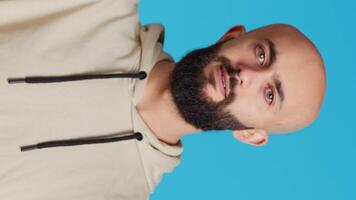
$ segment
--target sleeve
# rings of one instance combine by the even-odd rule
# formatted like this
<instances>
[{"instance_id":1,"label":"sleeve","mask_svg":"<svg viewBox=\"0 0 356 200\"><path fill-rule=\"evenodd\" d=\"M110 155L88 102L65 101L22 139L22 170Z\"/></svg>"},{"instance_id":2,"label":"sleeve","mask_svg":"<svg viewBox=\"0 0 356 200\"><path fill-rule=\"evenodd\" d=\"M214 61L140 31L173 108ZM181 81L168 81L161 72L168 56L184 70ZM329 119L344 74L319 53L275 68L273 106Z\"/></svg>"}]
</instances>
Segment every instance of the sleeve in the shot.
<instances>
[{"instance_id":1,"label":"sleeve","mask_svg":"<svg viewBox=\"0 0 356 200\"><path fill-rule=\"evenodd\" d=\"M113 72L130 71L137 63L140 55L139 34L140 25L137 10L137 0L77 0L73 1L55 0L12 0L10 1L0 1L0 69L3 76L46 75L58 75L97 72Z\"/></svg>"}]
</instances>

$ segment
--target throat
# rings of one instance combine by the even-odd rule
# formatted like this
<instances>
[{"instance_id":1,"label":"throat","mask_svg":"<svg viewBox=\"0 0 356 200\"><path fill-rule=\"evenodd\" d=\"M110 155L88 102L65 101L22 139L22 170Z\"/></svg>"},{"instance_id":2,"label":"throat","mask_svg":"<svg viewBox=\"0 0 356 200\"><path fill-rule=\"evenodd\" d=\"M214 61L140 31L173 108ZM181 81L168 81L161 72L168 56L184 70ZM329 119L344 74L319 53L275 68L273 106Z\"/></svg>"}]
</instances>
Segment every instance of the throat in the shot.
<instances>
[{"instance_id":1,"label":"throat","mask_svg":"<svg viewBox=\"0 0 356 200\"><path fill-rule=\"evenodd\" d=\"M159 140L168 144L173 145L177 144L183 136L194 132L198 132L199 130L189 124L179 115L178 110L173 100L170 90L170 86L169 77L174 68L174 63L170 62L161 62L156 64L149 74L147 85L145 86L144 93L142 97L137 104L136 108L139 114L147 126L149 127ZM163 73L166 76L162 76Z\"/></svg>"},{"instance_id":2,"label":"throat","mask_svg":"<svg viewBox=\"0 0 356 200\"><path fill-rule=\"evenodd\" d=\"M194 127L187 123L182 119L178 113L174 108L173 102L166 101L162 100L157 100L152 103L148 105L144 106L137 105L136 108L143 120L156 136L160 140L168 144L173 145L177 144L182 137L187 134L197 131Z\"/></svg>"}]
</instances>

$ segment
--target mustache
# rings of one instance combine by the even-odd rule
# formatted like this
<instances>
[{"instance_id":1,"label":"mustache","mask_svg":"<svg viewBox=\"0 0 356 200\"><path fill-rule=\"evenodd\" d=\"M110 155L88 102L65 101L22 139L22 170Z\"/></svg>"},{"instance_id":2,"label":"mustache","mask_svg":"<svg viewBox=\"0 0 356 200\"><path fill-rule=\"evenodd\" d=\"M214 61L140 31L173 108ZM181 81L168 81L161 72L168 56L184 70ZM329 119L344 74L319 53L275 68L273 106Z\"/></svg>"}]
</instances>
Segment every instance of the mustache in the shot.
<instances>
[{"instance_id":1,"label":"mustache","mask_svg":"<svg viewBox=\"0 0 356 200\"><path fill-rule=\"evenodd\" d=\"M231 61L225 57L223 56L218 56L213 60L220 63L227 71L227 72L229 75L231 77L237 74L239 70L235 69L231 63Z\"/></svg>"}]
</instances>

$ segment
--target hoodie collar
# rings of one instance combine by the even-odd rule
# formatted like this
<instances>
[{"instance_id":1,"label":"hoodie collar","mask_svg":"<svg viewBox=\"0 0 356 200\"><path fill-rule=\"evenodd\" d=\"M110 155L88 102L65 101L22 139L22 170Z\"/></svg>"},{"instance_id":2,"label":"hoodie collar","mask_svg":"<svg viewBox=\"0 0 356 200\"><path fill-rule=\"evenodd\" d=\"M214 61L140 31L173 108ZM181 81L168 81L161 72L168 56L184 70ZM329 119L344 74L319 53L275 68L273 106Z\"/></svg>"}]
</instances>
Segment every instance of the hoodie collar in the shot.
<instances>
[{"instance_id":1,"label":"hoodie collar","mask_svg":"<svg viewBox=\"0 0 356 200\"><path fill-rule=\"evenodd\" d=\"M163 51L164 35L164 27L159 24L151 24L142 27L140 31L140 36L142 52L141 60L140 65L140 70L149 73L152 69L155 64L160 61L166 59L173 61L172 57ZM151 145L160 151L170 156L180 156L183 150L182 145L181 139L176 145L170 145L158 139L151 129L147 125L143 120L139 114L135 106L137 105L139 99L143 96L144 88L147 83L148 78L142 80L135 80L134 88L133 101L133 117L134 127L135 131L140 131L148 140Z\"/></svg>"}]
</instances>

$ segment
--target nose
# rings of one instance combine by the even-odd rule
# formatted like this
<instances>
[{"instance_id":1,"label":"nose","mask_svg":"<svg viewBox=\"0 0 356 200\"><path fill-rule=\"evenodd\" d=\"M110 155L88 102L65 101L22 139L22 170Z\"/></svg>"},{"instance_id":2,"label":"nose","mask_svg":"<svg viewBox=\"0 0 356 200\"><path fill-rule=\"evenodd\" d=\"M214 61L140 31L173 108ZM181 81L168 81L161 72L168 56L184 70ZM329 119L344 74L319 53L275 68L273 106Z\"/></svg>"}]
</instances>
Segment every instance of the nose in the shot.
<instances>
[{"instance_id":1,"label":"nose","mask_svg":"<svg viewBox=\"0 0 356 200\"><path fill-rule=\"evenodd\" d=\"M240 69L238 73L235 75L237 75L237 79L240 80L240 86L244 88L248 88L252 86L252 85L257 83L261 81L266 74L266 72L264 71L259 71L248 69Z\"/></svg>"}]
</instances>

